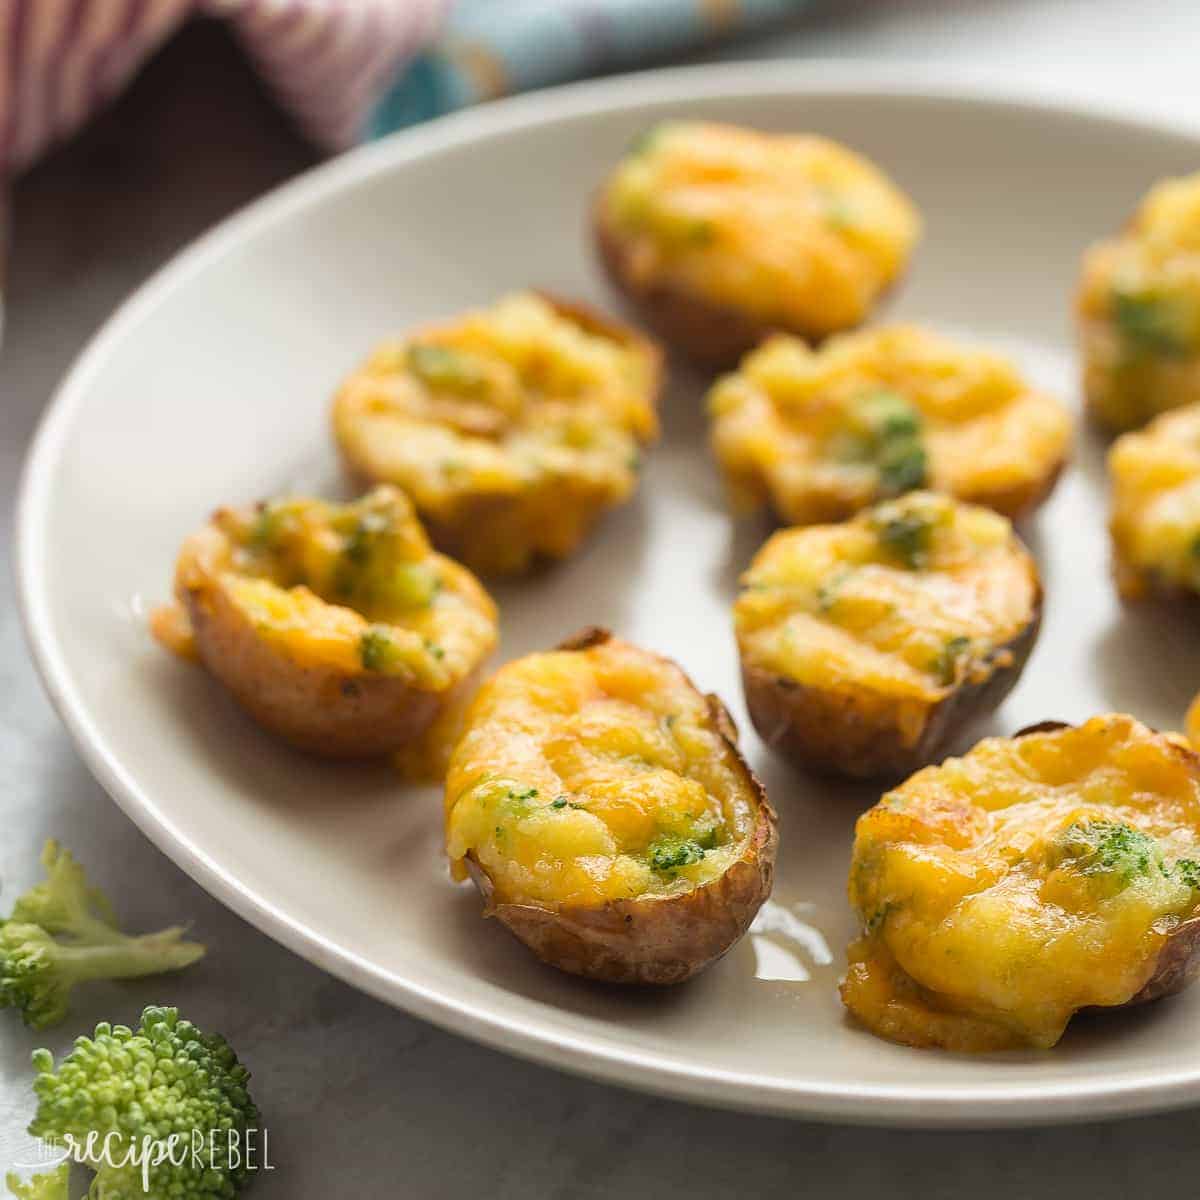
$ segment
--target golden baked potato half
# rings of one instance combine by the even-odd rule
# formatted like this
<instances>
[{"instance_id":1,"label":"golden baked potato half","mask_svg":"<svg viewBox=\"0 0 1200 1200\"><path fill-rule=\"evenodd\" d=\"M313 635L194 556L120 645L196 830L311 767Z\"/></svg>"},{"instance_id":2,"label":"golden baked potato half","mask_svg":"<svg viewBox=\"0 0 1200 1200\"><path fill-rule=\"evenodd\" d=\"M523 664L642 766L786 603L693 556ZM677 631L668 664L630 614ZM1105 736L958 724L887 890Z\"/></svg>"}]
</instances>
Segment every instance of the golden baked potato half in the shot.
<instances>
[{"instance_id":1,"label":"golden baked potato half","mask_svg":"<svg viewBox=\"0 0 1200 1200\"><path fill-rule=\"evenodd\" d=\"M1139 427L1158 413L1200 400L1200 175L1162 181L1151 189L1125 229L1114 237L1092 246L1085 255L1075 304L1083 366L1083 384L1089 412L1102 426L1117 432Z\"/></svg>"},{"instance_id":2,"label":"golden baked potato half","mask_svg":"<svg viewBox=\"0 0 1200 1200\"><path fill-rule=\"evenodd\" d=\"M497 641L496 607L470 571L431 549L409 500L398 490L382 486L355 503L340 505L304 498L277 499L250 508L218 510L208 524L186 540L177 561L174 605L155 611L151 627L170 648L198 658L257 722L304 750L336 757L371 756L413 748L451 707L462 703Z\"/></svg>"},{"instance_id":3,"label":"golden baked potato half","mask_svg":"<svg viewBox=\"0 0 1200 1200\"><path fill-rule=\"evenodd\" d=\"M1054 1046L1077 1010L1142 1003L1184 988L1200 966L1200 757L1171 737L1158 734L1127 715L1105 715L1074 728L1049 722L1011 738L985 739L965 756L916 773L858 820L850 878L850 899L863 924L862 936L850 946L842 999L862 1024L881 1037L915 1046L967 1051Z\"/></svg>"},{"instance_id":4,"label":"golden baked potato half","mask_svg":"<svg viewBox=\"0 0 1200 1200\"><path fill-rule=\"evenodd\" d=\"M781 136L724 124L672 121L655 126L640 138L601 188L593 212L594 235L601 259L615 286L631 301L648 325L695 360L716 367L731 366L768 333L784 330L813 340L860 324L904 271L920 233L920 219L908 198L872 163L835 142L816 136Z\"/></svg>"},{"instance_id":5,"label":"golden baked potato half","mask_svg":"<svg viewBox=\"0 0 1200 1200\"><path fill-rule=\"evenodd\" d=\"M744 512L768 505L786 523L796 525L842 520L875 501L923 487L982 504L1015 519L1046 498L1067 458L1072 434L1072 419L1059 401L1032 388L1003 356L960 345L940 335L913 326L892 326L836 337L815 351L796 338L778 336L747 356L737 372L719 379L709 394L712 447L724 473L733 507Z\"/></svg>"},{"instance_id":6,"label":"golden baked potato half","mask_svg":"<svg viewBox=\"0 0 1200 1200\"><path fill-rule=\"evenodd\" d=\"M636 488L642 448L657 436L656 402L661 382L661 356L654 346L635 332L581 307L525 291L504 297L489 309L469 312L449 322L420 329L401 340L383 345L339 390L332 413L335 436L347 467L360 480L395 484L411 497L435 544L484 574L523 572L538 558L561 559L575 550L603 512L630 498Z\"/></svg>"},{"instance_id":7,"label":"golden baked potato half","mask_svg":"<svg viewBox=\"0 0 1200 1200\"><path fill-rule=\"evenodd\" d=\"M854 777L902 776L935 759L947 740L998 706L1017 681L1039 633L1042 594L1036 565L1004 516L928 492L915 492L864 511L847 523L784 530L770 538L744 573L734 615L747 708L762 739L802 767Z\"/></svg>"},{"instance_id":8,"label":"golden baked potato half","mask_svg":"<svg viewBox=\"0 0 1200 1200\"><path fill-rule=\"evenodd\" d=\"M700 694L674 662L592 629L551 652L534 654L507 664L483 686L470 707L464 734L453 752L446 783L446 843L453 876L473 878L485 900L486 914L497 918L540 959L566 972L609 982L662 985L685 981L722 955L741 937L771 890L777 841L776 817L760 784L737 750L735 729L718 699Z\"/></svg>"},{"instance_id":9,"label":"golden baked potato half","mask_svg":"<svg viewBox=\"0 0 1200 1200\"><path fill-rule=\"evenodd\" d=\"M1112 496L1110 525L1113 553L1113 571L1118 590L1126 600L1138 600L1151 594L1192 595L1200 591L1200 402L1159 416L1143 429L1120 436L1109 449L1108 464Z\"/></svg>"}]
</instances>

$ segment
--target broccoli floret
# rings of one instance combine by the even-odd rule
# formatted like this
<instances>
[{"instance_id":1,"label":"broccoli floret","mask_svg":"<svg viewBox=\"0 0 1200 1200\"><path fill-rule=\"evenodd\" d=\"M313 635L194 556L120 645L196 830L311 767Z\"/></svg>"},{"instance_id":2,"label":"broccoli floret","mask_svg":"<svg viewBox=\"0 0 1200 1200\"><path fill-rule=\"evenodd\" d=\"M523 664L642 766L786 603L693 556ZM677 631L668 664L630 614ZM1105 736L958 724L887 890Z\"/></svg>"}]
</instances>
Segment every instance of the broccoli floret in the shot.
<instances>
[{"instance_id":1,"label":"broccoli floret","mask_svg":"<svg viewBox=\"0 0 1200 1200\"><path fill-rule=\"evenodd\" d=\"M1154 838L1126 824L1106 821L1075 822L1065 830L1062 845L1063 858L1074 860L1080 873L1087 876L1101 877L1117 891L1123 890L1140 877L1145 877L1156 871L1165 874L1161 849Z\"/></svg>"},{"instance_id":2,"label":"broccoli floret","mask_svg":"<svg viewBox=\"0 0 1200 1200\"><path fill-rule=\"evenodd\" d=\"M650 845L648 852L649 860L653 871L667 872L702 861L706 851L695 840L687 840L674 837L662 837Z\"/></svg>"},{"instance_id":3,"label":"broccoli floret","mask_svg":"<svg viewBox=\"0 0 1200 1200\"><path fill-rule=\"evenodd\" d=\"M1113 294L1113 315L1117 325L1127 342L1137 350L1165 357L1185 356L1192 349L1179 307L1168 298L1145 293L1131 293L1117 290Z\"/></svg>"},{"instance_id":4,"label":"broccoli floret","mask_svg":"<svg viewBox=\"0 0 1200 1200\"><path fill-rule=\"evenodd\" d=\"M913 439L894 439L885 443L880 451L878 463L880 491L885 496L899 495L924 485L927 472L927 458L925 450L919 442Z\"/></svg>"},{"instance_id":5,"label":"broccoli floret","mask_svg":"<svg viewBox=\"0 0 1200 1200\"><path fill-rule=\"evenodd\" d=\"M1174 872L1181 881L1192 890L1200 890L1200 862L1188 859L1180 859L1174 865Z\"/></svg>"},{"instance_id":6,"label":"broccoli floret","mask_svg":"<svg viewBox=\"0 0 1200 1200\"><path fill-rule=\"evenodd\" d=\"M882 546L898 558L910 569L917 570L926 566L932 535L932 525L922 512L894 508L889 505L879 513L879 520L875 522L877 536Z\"/></svg>"},{"instance_id":7,"label":"broccoli floret","mask_svg":"<svg viewBox=\"0 0 1200 1200\"><path fill-rule=\"evenodd\" d=\"M960 634L947 639L935 659L932 668L942 684L947 685L954 683L958 677L959 665L971 646L971 639Z\"/></svg>"},{"instance_id":8,"label":"broccoli floret","mask_svg":"<svg viewBox=\"0 0 1200 1200\"><path fill-rule=\"evenodd\" d=\"M350 563L358 567L366 566L370 561L379 542L392 531L392 523L387 514L377 511L365 511L359 518L346 538L342 552Z\"/></svg>"},{"instance_id":9,"label":"broccoli floret","mask_svg":"<svg viewBox=\"0 0 1200 1200\"><path fill-rule=\"evenodd\" d=\"M176 1009L150 1006L143 1011L138 1029L100 1023L92 1038L80 1037L57 1068L48 1049L33 1053L38 1108L29 1133L70 1150L74 1158L97 1172L90 1194L98 1200L132 1200L144 1196L193 1200L230 1200L240 1193L250 1172L253 1149L248 1139L259 1129L259 1114L247 1090L249 1075L223 1037L206 1034L179 1016Z\"/></svg>"},{"instance_id":10,"label":"broccoli floret","mask_svg":"<svg viewBox=\"0 0 1200 1200\"><path fill-rule=\"evenodd\" d=\"M707 852L717 846L721 831L715 824L712 828L694 830L692 837L685 838L675 834L663 834L651 843L647 851L651 869L660 872L671 872L681 867L692 865L702 860Z\"/></svg>"},{"instance_id":11,"label":"broccoli floret","mask_svg":"<svg viewBox=\"0 0 1200 1200\"><path fill-rule=\"evenodd\" d=\"M60 1166L49 1172L44 1172L33 1176L26 1181L21 1181L15 1174L9 1173L6 1179L7 1189L16 1200L69 1200L69 1188L70 1166L69 1162L63 1162Z\"/></svg>"},{"instance_id":12,"label":"broccoli floret","mask_svg":"<svg viewBox=\"0 0 1200 1200\"><path fill-rule=\"evenodd\" d=\"M295 522L294 506L286 501L267 501L259 504L255 521L249 531L248 538L249 544L258 550L267 550L277 547L294 528Z\"/></svg>"},{"instance_id":13,"label":"broccoli floret","mask_svg":"<svg viewBox=\"0 0 1200 1200\"><path fill-rule=\"evenodd\" d=\"M398 647L386 626L371 626L360 636L359 654L362 665L365 670L376 672L387 672L396 666L400 659Z\"/></svg>"},{"instance_id":14,"label":"broccoli floret","mask_svg":"<svg viewBox=\"0 0 1200 1200\"><path fill-rule=\"evenodd\" d=\"M469 354L451 347L432 343L418 343L410 346L407 353L407 369L430 388L436 391L448 391L463 394L473 393L482 389L486 380L477 362Z\"/></svg>"},{"instance_id":15,"label":"broccoli floret","mask_svg":"<svg viewBox=\"0 0 1200 1200\"><path fill-rule=\"evenodd\" d=\"M919 487L925 482L927 471L927 457L922 441L922 422L920 412L902 395L887 390L867 394L859 399L857 418L865 427L867 456L873 459L879 473L879 486L882 496L895 496Z\"/></svg>"},{"instance_id":16,"label":"broccoli floret","mask_svg":"<svg viewBox=\"0 0 1200 1200\"><path fill-rule=\"evenodd\" d=\"M46 842L41 860L48 877L16 900L11 916L0 927L0 1007L19 1008L27 1025L40 1029L59 1023L67 1015L70 992L80 982L102 979L131 979L184 968L205 955L204 946L183 940L184 929L176 926L146 935L130 936L119 930L109 901L97 890L89 887L83 869L70 854L53 841Z\"/></svg>"}]
</instances>

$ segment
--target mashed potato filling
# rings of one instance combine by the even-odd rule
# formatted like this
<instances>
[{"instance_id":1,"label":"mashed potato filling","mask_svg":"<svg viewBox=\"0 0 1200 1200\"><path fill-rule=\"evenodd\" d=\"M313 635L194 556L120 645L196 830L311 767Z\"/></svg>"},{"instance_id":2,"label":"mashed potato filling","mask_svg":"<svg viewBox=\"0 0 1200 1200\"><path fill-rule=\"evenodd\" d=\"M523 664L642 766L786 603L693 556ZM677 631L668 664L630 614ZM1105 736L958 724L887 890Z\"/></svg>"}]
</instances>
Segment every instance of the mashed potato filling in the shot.
<instances>
[{"instance_id":1,"label":"mashed potato filling","mask_svg":"<svg viewBox=\"0 0 1200 1200\"><path fill-rule=\"evenodd\" d=\"M1149 982L1169 934L1200 908L1200 769L1193 755L1128 716L1096 717L1080 727L984 740L967 755L918 772L858 820L850 880L850 898L863 923L863 934L849 949L849 971L842 990L846 1005L872 1031L898 1042L970 1051L1056 1044L1077 1009L1126 1003Z\"/></svg>"},{"instance_id":2,"label":"mashed potato filling","mask_svg":"<svg viewBox=\"0 0 1200 1200\"><path fill-rule=\"evenodd\" d=\"M452 757L446 783L446 846L455 878L464 878L469 856L493 881L496 903L532 903L554 907L687 892L721 876L745 851L756 821L757 803L735 754L719 732L707 702L673 663L628 644L612 640L589 648L534 654L506 665L479 691L470 711L465 732Z\"/></svg>"},{"instance_id":3,"label":"mashed potato filling","mask_svg":"<svg viewBox=\"0 0 1200 1200\"><path fill-rule=\"evenodd\" d=\"M1121 593L1132 600L1144 594L1150 586L1168 586L1200 591L1200 402L1157 418L1144 430L1124 435L1115 442L1109 454L1109 470L1113 488L1113 508L1110 527L1113 540L1116 580Z\"/></svg>"},{"instance_id":4,"label":"mashed potato filling","mask_svg":"<svg viewBox=\"0 0 1200 1200\"><path fill-rule=\"evenodd\" d=\"M659 364L645 343L620 337L529 292L505 296L495 306L385 345L343 385L334 406L334 432L349 464L364 477L399 485L456 553L483 570L521 570L534 553L563 556L575 548L599 510L627 499L636 487L642 446L657 437L656 397Z\"/></svg>"},{"instance_id":5,"label":"mashed potato filling","mask_svg":"<svg viewBox=\"0 0 1200 1200\"><path fill-rule=\"evenodd\" d=\"M353 504L338 505L310 499L276 499L252 509L221 509L202 535L203 547L183 565L180 587L207 587L213 577L263 637L301 664L402 677L421 689L443 690L470 673L495 644L495 607L472 575L456 563L432 551L408 500L395 489L384 487Z\"/></svg>"},{"instance_id":6,"label":"mashed potato filling","mask_svg":"<svg viewBox=\"0 0 1200 1200\"><path fill-rule=\"evenodd\" d=\"M647 281L667 279L691 293L779 324L821 335L861 323L879 296L904 270L921 228L912 204L876 166L837 143L816 136L778 136L726 125L680 121L661 124L644 135L617 168L602 198L602 217L632 249L633 269Z\"/></svg>"},{"instance_id":7,"label":"mashed potato filling","mask_svg":"<svg viewBox=\"0 0 1200 1200\"><path fill-rule=\"evenodd\" d=\"M1116 237L1093 246L1085 256L1077 303L1084 360L1084 386L1090 407L1102 422L1114 430L1130 429L1171 408L1200 400L1200 177L1199 173L1184 178L1164 180L1150 190L1129 225Z\"/></svg>"},{"instance_id":8,"label":"mashed potato filling","mask_svg":"<svg viewBox=\"0 0 1200 1200\"><path fill-rule=\"evenodd\" d=\"M876 500L924 486L1012 514L1051 480L1067 453L1071 432L1070 416L1057 400L1031 389L1010 363L996 354L962 347L939 335L912 326L893 326L837 337L815 351L795 337L774 336L746 358L738 371L719 380L709 395L713 446L737 508L750 509L769 503L787 522L802 524L841 519Z\"/></svg>"},{"instance_id":9,"label":"mashed potato filling","mask_svg":"<svg viewBox=\"0 0 1200 1200\"><path fill-rule=\"evenodd\" d=\"M847 685L932 704L964 682L980 682L1012 659L1003 647L1028 626L1036 607L1037 586L1028 555L1014 537L1010 523L998 514L931 493L917 492L877 506L845 524L786 530L772 536L745 573L735 611L735 625L744 662L810 687Z\"/></svg>"}]
</instances>

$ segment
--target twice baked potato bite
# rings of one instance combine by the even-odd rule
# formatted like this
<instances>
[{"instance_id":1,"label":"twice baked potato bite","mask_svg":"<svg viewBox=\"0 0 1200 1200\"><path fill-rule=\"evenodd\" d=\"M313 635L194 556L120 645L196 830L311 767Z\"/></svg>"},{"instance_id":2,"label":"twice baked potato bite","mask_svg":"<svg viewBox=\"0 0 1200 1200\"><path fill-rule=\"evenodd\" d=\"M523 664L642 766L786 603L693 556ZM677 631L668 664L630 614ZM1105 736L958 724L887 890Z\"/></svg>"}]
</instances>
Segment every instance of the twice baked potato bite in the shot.
<instances>
[{"instance_id":1,"label":"twice baked potato bite","mask_svg":"<svg viewBox=\"0 0 1200 1200\"><path fill-rule=\"evenodd\" d=\"M763 740L803 767L855 777L901 776L934 759L947 740L998 705L1016 683L1036 640L1041 617L1041 589L1036 565L1004 516L925 491L873 506L847 523L784 530L769 538L744 575L734 614L747 708Z\"/></svg>"},{"instance_id":2,"label":"twice baked potato bite","mask_svg":"<svg viewBox=\"0 0 1200 1200\"><path fill-rule=\"evenodd\" d=\"M381 486L356 503L341 505L305 498L278 499L246 509L222 509L183 545L175 573L176 605L156 611L151 627L170 648L195 655L259 723L304 750L337 757L377 755L412 748L452 706L461 703L497 640L496 606L472 574L459 564L432 551L409 500L396 489Z\"/></svg>"},{"instance_id":3,"label":"twice baked potato bite","mask_svg":"<svg viewBox=\"0 0 1200 1200\"><path fill-rule=\"evenodd\" d=\"M842 996L850 1011L874 1033L905 1044L968 1051L1054 1046L1077 1010L1142 1003L1178 991L1191 982L1200 963L1200 756L1125 715L1107 715L1073 728L1049 722L1017 736L984 740L967 755L915 774L858 820L850 879L850 899L863 923L863 934L851 947Z\"/></svg>"},{"instance_id":4,"label":"twice baked potato bite","mask_svg":"<svg viewBox=\"0 0 1200 1200\"><path fill-rule=\"evenodd\" d=\"M759 783L736 749L736 731L718 699L700 694L675 663L599 631L587 631L554 652L534 654L508 664L483 686L471 706L464 735L453 753L446 783L446 843L453 876L472 877L486 901L486 914L498 918L543 961L572 974L619 983L672 984L689 978L728 950L745 931L771 889L777 840L775 815Z\"/></svg>"},{"instance_id":5,"label":"twice baked potato bite","mask_svg":"<svg viewBox=\"0 0 1200 1200\"><path fill-rule=\"evenodd\" d=\"M1120 436L1110 449L1108 463L1112 492L1111 532L1114 576L1119 593L1127 600L1138 600L1152 593L1190 595L1200 591L1200 403L1159 416L1144 429Z\"/></svg>"},{"instance_id":6,"label":"twice baked potato bite","mask_svg":"<svg viewBox=\"0 0 1200 1200\"><path fill-rule=\"evenodd\" d=\"M436 545L484 574L525 571L536 558L561 559L574 551L603 512L628 499L636 488L642 448L657 437L656 402L661 380L661 357L652 344L627 328L579 307L527 292L507 296L494 305L383 346L341 387L333 409L334 433L346 464L362 480L396 484L412 498Z\"/></svg>"},{"instance_id":7,"label":"twice baked potato bite","mask_svg":"<svg viewBox=\"0 0 1200 1200\"><path fill-rule=\"evenodd\" d=\"M641 137L604 184L594 209L594 231L602 260L615 285L632 301L649 325L696 360L716 366L729 366L771 331L788 331L813 340L860 324L905 269L920 232L920 221L909 199L872 163L837 143L817 136L778 135L722 124L674 121L657 125Z\"/></svg>"},{"instance_id":8,"label":"twice baked potato bite","mask_svg":"<svg viewBox=\"0 0 1200 1200\"><path fill-rule=\"evenodd\" d=\"M1090 248L1084 258L1076 305L1083 364L1083 383L1089 411L1101 425L1118 432L1138 427L1161 412L1200 400L1200 177L1200 172L1185 178L1164 180L1151 189L1124 231Z\"/></svg>"},{"instance_id":9,"label":"twice baked potato bite","mask_svg":"<svg viewBox=\"0 0 1200 1200\"><path fill-rule=\"evenodd\" d=\"M732 504L741 512L768 506L787 524L806 524L845 519L873 502L924 487L989 507L1013 518L1033 508L1049 493L1068 455L1073 423L1061 402L1029 386L1011 364L998 354L962 346L937 334L913 326L892 326L834 338L815 351L796 338L776 336L745 358L738 371L719 380L709 394L712 447L725 475Z\"/></svg>"}]
</instances>

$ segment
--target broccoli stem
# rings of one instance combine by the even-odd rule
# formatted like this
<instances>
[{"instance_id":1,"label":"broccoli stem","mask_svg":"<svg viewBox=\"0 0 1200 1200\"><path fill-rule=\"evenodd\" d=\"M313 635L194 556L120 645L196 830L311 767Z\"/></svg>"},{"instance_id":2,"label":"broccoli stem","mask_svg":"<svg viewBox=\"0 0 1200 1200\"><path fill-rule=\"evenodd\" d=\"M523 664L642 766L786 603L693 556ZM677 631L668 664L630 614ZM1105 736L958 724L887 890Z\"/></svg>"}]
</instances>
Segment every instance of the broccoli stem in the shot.
<instances>
[{"instance_id":1,"label":"broccoli stem","mask_svg":"<svg viewBox=\"0 0 1200 1200\"><path fill-rule=\"evenodd\" d=\"M58 953L62 971L76 982L106 979L132 979L185 968L204 956L204 946L183 941L186 930L177 925L155 933L133 937L119 935L103 942L72 944L61 944Z\"/></svg>"}]
</instances>

